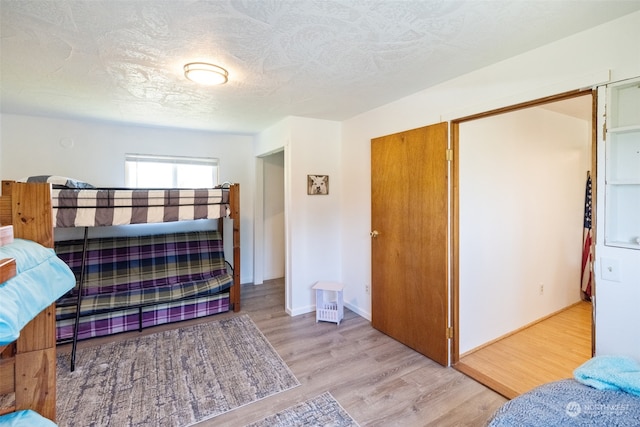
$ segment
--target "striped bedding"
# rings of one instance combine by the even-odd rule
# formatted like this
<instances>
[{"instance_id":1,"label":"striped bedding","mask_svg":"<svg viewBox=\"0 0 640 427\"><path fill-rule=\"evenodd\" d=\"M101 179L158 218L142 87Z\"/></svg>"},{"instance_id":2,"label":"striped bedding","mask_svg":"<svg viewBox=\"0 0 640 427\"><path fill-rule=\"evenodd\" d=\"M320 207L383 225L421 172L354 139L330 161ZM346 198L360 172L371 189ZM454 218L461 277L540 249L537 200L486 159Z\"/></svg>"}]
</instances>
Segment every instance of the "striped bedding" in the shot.
<instances>
[{"instance_id":1,"label":"striped bedding","mask_svg":"<svg viewBox=\"0 0 640 427\"><path fill-rule=\"evenodd\" d=\"M229 310L229 290L233 282L232 276L227 273L224 259L222 238L217 230L181 232L145 236L107 237L88 240L83 295L80 306L81 320L79 330L79 339L137 329L142 312L143 327L217 313ZM77 288L59 301L57 308L57 330L58 340L69 339L73 331L73 320L75 315ZM76 277L80 278L83 240L56 242L55 252L71 269Z\"/></svg>"},{"instance_id":2,"label":"striped bedding","mask_svg":"<svg viewBox=\"0 0 640 427\"><path fill-rule=\"evenodd\" d=\"M56 227L86 227L168 222L199 219L215 219L229 216L228 189L223 188L203 189L103 189L53 188L52 195L53 214Z\"/></svg>"}]
</instances>

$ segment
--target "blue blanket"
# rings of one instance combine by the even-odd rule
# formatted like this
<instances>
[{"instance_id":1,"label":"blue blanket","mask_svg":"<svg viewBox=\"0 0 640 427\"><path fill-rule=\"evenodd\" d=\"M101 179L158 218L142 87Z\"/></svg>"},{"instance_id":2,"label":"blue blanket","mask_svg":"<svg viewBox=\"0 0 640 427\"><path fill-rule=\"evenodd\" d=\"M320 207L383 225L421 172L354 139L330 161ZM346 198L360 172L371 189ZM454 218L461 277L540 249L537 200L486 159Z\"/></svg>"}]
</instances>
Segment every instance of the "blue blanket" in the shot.
<instances>
[{"instance_id":1,"label":"blue blanket","mask_svg":"<svg viewBox=\"0 0 640 427\"><path fill-rule=\"evenodd\" d=\"M56 427L56 424L50 420L41 416L37 413L31 410L23 410L0 416L0 427Z\"/></svg>"},{"instance_id":2,"label":"blue blanket","mask_svg":"<svg viewBox=\"0 0 640 427\"><path fill-rule=\"evenodd\" d=\"M633 359L627 357L617 356L598 356L589 360L579 367L574 372L574 376L577 381L600 390L618 390L640 396L640 364Z\"/></svg>"},{"instance_id":3,"label":"blue blanket","mask_svg":"<svg viewBox=\"0 0 640 427\"><path fill-rule=\"evenodd\" d=\"M53 249L47 248L32 241L20 239L15 239L13 243L0 247L0 259L11 258L16 259L16 276L0 285L0 345L6 345L16 340L19 336L21 329L39 313L76 285L75 277L67 265L57 257Z\"/></svg>"}]
</instances>

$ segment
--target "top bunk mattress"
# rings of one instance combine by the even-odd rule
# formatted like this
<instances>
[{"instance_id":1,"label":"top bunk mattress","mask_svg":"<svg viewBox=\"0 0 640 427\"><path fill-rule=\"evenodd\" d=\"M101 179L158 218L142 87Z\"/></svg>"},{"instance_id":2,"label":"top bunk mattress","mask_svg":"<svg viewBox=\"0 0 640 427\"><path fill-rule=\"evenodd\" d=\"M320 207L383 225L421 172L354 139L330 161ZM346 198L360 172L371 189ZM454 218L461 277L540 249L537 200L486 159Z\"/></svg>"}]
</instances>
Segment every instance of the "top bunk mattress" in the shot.
<instances>
[{"instance_id":1,"label":"top bunk mattress","mask_svg":"<svg viewBox=\"0 0 640 427\"><path fill-rule=\"evenodd\" d=\"M52 204L55 227L89 227L168 222L202 219L215 219L230 216L228 188L192 189L131 189L109 188L81 189L54 189L52 193Z\"/></svg>"}]
</instances>

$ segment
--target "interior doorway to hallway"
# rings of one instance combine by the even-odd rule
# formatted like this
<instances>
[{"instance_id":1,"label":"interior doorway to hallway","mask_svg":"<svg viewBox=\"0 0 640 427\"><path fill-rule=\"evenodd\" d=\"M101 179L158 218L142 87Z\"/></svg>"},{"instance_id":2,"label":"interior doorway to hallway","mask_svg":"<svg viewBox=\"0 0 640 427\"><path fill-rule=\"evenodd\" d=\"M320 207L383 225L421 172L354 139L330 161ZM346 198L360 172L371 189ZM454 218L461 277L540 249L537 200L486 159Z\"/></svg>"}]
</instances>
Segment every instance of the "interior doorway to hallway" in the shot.
<instances>
[{"instance_id":1,"label":"interior doorway to hallway","mask_svg":"<svg viewBox=\"0 0 640 427\"><path fill-rule=\"evenodd\" d=\"M263 183L264 187L263 208L263 226L264 246L262 263L263 263L263 280L283 278L285 274L285 219L284 196L284 151L279 151L263 158Z\"/></svg>"}]
</instances>

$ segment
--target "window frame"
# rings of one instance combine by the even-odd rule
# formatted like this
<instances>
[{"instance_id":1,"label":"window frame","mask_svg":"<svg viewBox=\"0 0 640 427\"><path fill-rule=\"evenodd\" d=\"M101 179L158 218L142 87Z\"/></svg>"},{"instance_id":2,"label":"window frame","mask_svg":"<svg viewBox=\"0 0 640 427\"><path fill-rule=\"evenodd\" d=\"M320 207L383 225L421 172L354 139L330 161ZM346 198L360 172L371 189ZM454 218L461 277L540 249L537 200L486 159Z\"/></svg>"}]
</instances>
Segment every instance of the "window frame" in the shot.
<instances>
[{"instance_id":1,"label":"window frame","mask_svg":"<svg viewBox=\"0 0 640 427\"><path fill-rule=\"evenodd\" d=\"M167 155L156 155L132 153L125 153L125 185L129 188L164 188L167 186L157 186L153 187L147 186L138 186L139 178L137 174L137 165L141 163L151 163L169 165L171 166L172 174L171 180L173 184L167 188L212 188L219 185L219 159L212 157L179 156ZM182 186L178 185L179 169L180 165L195 166L208 166L212 168L212 175L211 177L212 185Z\"/></svg>"}]
</instances>

